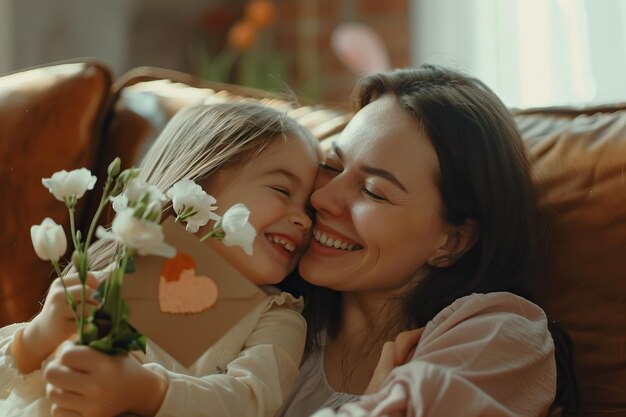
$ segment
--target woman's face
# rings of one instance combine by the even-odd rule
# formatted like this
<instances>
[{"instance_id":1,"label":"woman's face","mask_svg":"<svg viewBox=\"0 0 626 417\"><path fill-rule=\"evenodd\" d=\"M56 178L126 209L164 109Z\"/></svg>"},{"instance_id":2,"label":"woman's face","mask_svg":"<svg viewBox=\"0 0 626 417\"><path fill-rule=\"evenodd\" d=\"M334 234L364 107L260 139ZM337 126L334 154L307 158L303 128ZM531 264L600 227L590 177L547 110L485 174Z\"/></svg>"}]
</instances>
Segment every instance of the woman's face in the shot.
<instances>
[{"instance_id":1,"label":"woman's face","mask_svg":"<svg viewBox=\"0 0 626 417\"><path fill-rule=\"evenodd\" d=\"M439 168L437 155L429 140L416 121L389 96L383 96L360 110L335 142L318 174L311 202L317 211L313 239L300 264L300 272L306 280L316 285L328 287L341 291L384 291L398 289L408 282L425 263L434 259L447 240L449 228L441 217L441 198L434 180Z\"/></svg>"}]
</instances>

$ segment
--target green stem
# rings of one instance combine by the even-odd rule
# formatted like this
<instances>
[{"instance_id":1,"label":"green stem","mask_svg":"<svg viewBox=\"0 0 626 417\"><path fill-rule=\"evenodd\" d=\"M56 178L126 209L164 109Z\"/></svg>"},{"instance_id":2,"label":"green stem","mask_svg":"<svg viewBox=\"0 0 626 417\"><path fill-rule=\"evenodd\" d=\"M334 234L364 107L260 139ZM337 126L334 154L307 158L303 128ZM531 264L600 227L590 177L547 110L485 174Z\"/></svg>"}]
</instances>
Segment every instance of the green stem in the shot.
<instances>
[{"instance_id":1,"label":"green stem","mask_svg":"<svg viewBox=\"0 0 626 417\"><path fill-rule=\"evenodd\" d=\"M116 284L118 288L116 300L116 313L114 319L113 327L112 331L114 336L118 333L119 325L122 317L123 309L123 301L121 295L121 288L123 284L123 279L126 268L128 261L129 256L127 251L122 260L122 264L119 269L119 272L116 277Z\"/></svg>"},{"instance_id":2,"label":"green stem","mask_svg":"<svg viewBox=\"0 0 626 417\"><path fill-rule=\"evenodd\" d=\"M202 237L200 240L202 242L209 238L213 237L215 238L222 239L226 236L225 235L221 230L212 230Z\"/></svg>"},{"instance_id":3,"label":"green stem","mask_svg":"<svg viewBox=\"0 0 626 417\"><path fill-rule=\"evenodd\" d=\"M82 289L81 296L81 313L79 319L79 325L78 332L79 344L84 345L84 336L85 314L85 307L86 301L85 303L86 293L86 280L81 280Z\"/></svg>"},{"instance_id":4,"label":"green stem","mask_svg":"<svg viewBox=\"0 0 626 417\"><path fill-rule=\"evenodd\" d=\"M76 310L76 305L75 301L72 296L69 292L66 285L61 272L58 262L54 261L51 261L57 275L61 282L65 292L68 303L71 309L74 316L75 322L79 323Z\"/></svg>"},{"instance_id":5,"label":"green stem","mask_svg":"<svg viewBox=\"0 0 626 417\"><path fill-rule=\"evenodd\" d=\"M109 193L109 189L111 185L112 181L112 177L108 176L105 185L101 199L99 205L90 225L87 236L85 242L85 248L84 250L86 254L91 241L94 230L104 207L108 201Z\"/></svg>"},{"instance_id":6,"label":"green stem","mask_svg":"<svg viewBox=\"0 0 626 417\"><path fill-rule=\"evenodd\" d=\"M69 214L70 220L70 226L72 239L74 246L74 247L77 251L79 248L79 243L76 238L75 222L74 213L74 205L68 205Z\"/></svg>"}]
</instances>

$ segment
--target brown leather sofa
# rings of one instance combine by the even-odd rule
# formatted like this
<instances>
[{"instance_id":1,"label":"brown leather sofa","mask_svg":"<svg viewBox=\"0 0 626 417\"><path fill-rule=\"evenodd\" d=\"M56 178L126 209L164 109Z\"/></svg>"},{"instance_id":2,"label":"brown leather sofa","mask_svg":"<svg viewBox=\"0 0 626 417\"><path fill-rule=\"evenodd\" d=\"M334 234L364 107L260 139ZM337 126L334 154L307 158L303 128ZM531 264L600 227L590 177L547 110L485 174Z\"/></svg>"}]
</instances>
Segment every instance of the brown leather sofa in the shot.
<instances>
[{"instance_id":1,"label":"brown leather sofa","mask_svg":"<svg viewBox=\"0 0 626 417\"><path fill-rule=\"evenodd\" d=\"M36 258L30 240L29 228L49 215L68 229L69 218L63 205L53 199L40 181L57 170L87 167L101 176L114 156L119 155L126 167L136 162L149 142L177 110L185 105L210 100L257 100L286 109L321 140L337 135L349 119L351 114L343 108L317 105L299 105L266 92L229 85L207 83L188 75L155 68L137 68L113 82L110 70L102 63L85 60L49 65L0 77L0 201L4 214L0 219L0 242L2 266L0 273L0 325L27 320L37 312L51 276L48 264ZM535 178L541 194L541 203L551 217L551 272L537 295L549 315L567 329L572 337L585 415L626 416L626 104L583 108L548 108L516 110L516 119L531 154ZM78 222L83 221L93 209L94 201L85 200L77 209Z\"/></svg>"}]
</instances>

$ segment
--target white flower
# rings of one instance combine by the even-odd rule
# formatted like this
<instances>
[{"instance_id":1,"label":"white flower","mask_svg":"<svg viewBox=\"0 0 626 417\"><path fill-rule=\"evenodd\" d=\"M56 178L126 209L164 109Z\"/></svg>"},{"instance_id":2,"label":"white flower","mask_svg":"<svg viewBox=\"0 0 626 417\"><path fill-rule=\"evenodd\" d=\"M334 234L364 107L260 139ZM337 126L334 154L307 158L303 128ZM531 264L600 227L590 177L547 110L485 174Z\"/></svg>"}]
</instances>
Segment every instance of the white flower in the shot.
<instances>
[{"instance_id":1,"label":"white flower","mask_svg":"<svg viewBox=\"0 0 626 417\"><path fill-rule=\"evenodd\" d=\"M156 202L160 205L162 203L166 200L166 196L155 186L135 178L132 178L126 185L122 194L110 198L114 210L118 213L128 207L133 207L147 192L149 196L146 204L149 206Z\"/></svg>"},{"instance_id":2,"label":"white flower","mask_svg":"<svg viewBox=\"0 0 626 417\"><path fill-rule=\"evenodd\" d=\"M87 190L92 190L97 180L96 176L93 176L89 170L85 168L80 168L68 172L64 170L54 173L51 178L43 178L42 183L54 196L57 200L64 201L68 198L74 197L76 199L81 198Z\"/></svg>"},{"instance_id":3,"label":"white flower","mask_svg":"<svg viewBox=\"0 0 626 417\"><path fill-rule=\"evenodd\" d=\"M109 198L112 203L112 207L116 213L120 212L124 209L128 207L129 200L127 196L122 193L116 196L112 197Z\"/></svg>"},{"instance_id":4,"label":"white flower","mask_svg":"<svg viewBox=\"0 0 626 417\"><path fill-rule=\"evenodd\" d=\"M192 233L196 233L200 227L205 225L211 220L219 220L219 216L212 211L218 207L214 206L216 199L207 193L197 184L191 180L185 179L179 181L170 188L166 194L172 200L173 208L177 215L181 217L181 221L187 222L186 230ZM185 214L194 212L198 212L190 216Z\"/></svg>"},{"instance_id":5,"label":"white flower","mask_svg":"<svg viewBox=\"0 0 626 417\"><path fill-rule=\"evenodd\" d=\"M241 246L248 255L252 255L253 250L252 245L256 236L256 232L253 226L248 222L250 211L244 204L239 203L229 208L222 218L222 228L225 234L223 242L226 246Z\"/></svg>"},{"instance_id":6,"label":"white flower","mask_svg":"<svg viewBox=\"0 0 626 417\"><path fill-rule=\"evenodd\" d=\"M67 246L67 241L65 233L62 226L57 224L50 218L45 218L40 225L33 225L30 230L32 242L37 256L43 260L50 260L56 262L66 252Z\"/></svg>"},{"instance_id":7,"label":"white flower","mask_svg":"<svg viewBox=\"0 0 626 417\"><path fill-rule=\"evenodd\" d=\"M174 256L176 252L175 248L165 243L162 228L160 224L147 220L138 218L134 216L134 209L130 208L126 208L116 214L110 233L100 226L96 229L96 236L102 239L120 242L128 248L136 250L141 255L149 255L151 254L170 258Z\"/></svg>"}]
</instances>

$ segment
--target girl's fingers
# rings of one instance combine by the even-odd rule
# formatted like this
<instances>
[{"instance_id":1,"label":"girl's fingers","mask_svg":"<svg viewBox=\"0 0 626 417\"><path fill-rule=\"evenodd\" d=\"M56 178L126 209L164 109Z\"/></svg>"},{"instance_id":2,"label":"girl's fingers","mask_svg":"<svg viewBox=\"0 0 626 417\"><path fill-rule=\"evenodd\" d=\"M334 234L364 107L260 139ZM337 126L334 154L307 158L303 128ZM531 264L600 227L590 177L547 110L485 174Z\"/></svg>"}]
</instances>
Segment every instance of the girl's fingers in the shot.
<instances>
[{"instance_id":1,"label":"girl's fingers","mask_svg":"<svg viewBox=\"0 0 626 417\"><path fill-rule=\"evenodd\" d=\"M88 273L86 284L87 286L92 288L95 290L97 289L100 284L100 282L93 273Z\"/></svg>"},{"instance_id":2,"label":"girl's fingers","mask_svg":"<svg viewBox=\"0 0 626 417\"><path fill-rule=\"evenodd\" d=\"M46 396L50 401L54 403L58 406L63 409L72 410L79 410L81 405L85 402L83 395L63 389L52 384L48 383L46 386Z\"/></svg>"},{"instance_id":3,"label":"girl's fingers","mask_svg":"<svg viewBox=\"0 0 626 417\"><path fill-rule=\"evenodd\" d=\"M80 287L74 286L68 288L68 294L69 292L78 303L81 300L82 294L82 288ZM92 288L86 286L85 291L85 298L87 302L90 300L94 301L93 296L96 292L96 290Z\"/></svg>"},{"instance_id":4,"label":"girl's fingers","mask_svg":"<svg viewBox=\"0 0 626 417\"><path fill-rule=\"evenodd\" d=\"M375 370L375 374L380 373L384 374L385 376L396 366L395 361L396 343L389 341L384 344L382 349L381 354L379 361Z\"/></svg>"},{"instance_id":5,"label":"girl's fingers","mask_svg":"<svg viewBox=\"0 0 626 417\"><path fill-rule=\"evenodd\" d=\"M72 393L76 395L81 395L84 388L89 381L89 379L87 375L83 373L77 372L66 366L62 365L59 363L55 363L54 365L48 366L44 372L44 380L48 383L48 387L62 390L64 392Z\"/></svg>"},{"instance_id":6,"label":"girl's fingers","mask_svg":"<svg viewBox=\"0 0 626 417\"><path fill-rule=\"evenodd\" d=\"M379 390L383 383L395 367L399 366L407 361L410 354L417 345L419 341L424 329L419 329L403 332L397 336L395 341L389 341L384 344L381 353L379 361L374 371L373 375L367 388L364 394L370 394Z\"/></svg>"},{"instance_id":7,"label":"girl's fingers","mask_svg":"<svg viewBox=\"0 0 626 417\"><path fill-rule=\"evenodd\" d=\"M67 365L64 360L66 353L74 349L77 346L71 342L64 342L59 349L60 357L51 361L43 372L43 378L48 384L47 388L51 388L59 389L64 392L72 393L81 396L85 390L85 387L89 386L90 379L88 374L76 370Z\"/></svg>"},{"instance_id":8,"label":"girl's fingers","mask_svg":"<svg viewBox=\"0 0 626 417\"><path fill-rule=\"evenodd\" d=\"M60 279L64 281L66 287L75 286L82 286L81 282L77 274L70 274ZM88 273L86 281L86 287L89 288L97 289L100 284L100 282L93 273ZM59 285L63 285L60 283L59 281Z\"/></svg>"},{"instance_id":9,"label":"girl's fingers","mask_svg":"<svg viewBox=\"0 0 626 417\"><path fill-rule=\"evenodd\" d=\"M79 412L62 408L58 405L54 403L53 403L50 410L51 414L52 417L83 417L83 414L79 413Z\"/></svg>"},{"instance_id":10,"label":"girl's fingers","mask_svg":"<svg viewBox=\"0 0 626 417\"><path fill-rule=\"evenodd\" d=\"M409 356L411 352L417 345L419 341L424 330L424 327L419 329L413 330L400 333L396 338L395 345L395 355L394 360L396 366L400 365L404 363L410 359Z\"/></svg>"},{"instance_id":11,"label":"girl's fingers","mask_svg":"<svg viewBox=\"0 0 626 417\"><path fill-rule=\"evenodd\" d=\"M61 364L70 368L74 371L85 373L91 372L95 367L99 366L103 359L103 354L98 352L95 350L86 346L79 346L72 344L67 344L61 347L59 360Z\"/></svg>"},{"instance_id":12,"label":"girl's fingers","mask_svg":"<svg viewBox=\"0 0 626 417\"><path fill-rule=\"evenodd\" d=\"M395 366L394 360L395 356L395 342L389 341L384 344L381 353L379 361L375 369L369 384L364 393L365 394L369 394L378 391L384 381L394 368Z\"/></svg>"}]
</instances>

